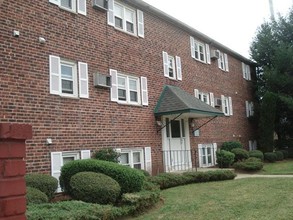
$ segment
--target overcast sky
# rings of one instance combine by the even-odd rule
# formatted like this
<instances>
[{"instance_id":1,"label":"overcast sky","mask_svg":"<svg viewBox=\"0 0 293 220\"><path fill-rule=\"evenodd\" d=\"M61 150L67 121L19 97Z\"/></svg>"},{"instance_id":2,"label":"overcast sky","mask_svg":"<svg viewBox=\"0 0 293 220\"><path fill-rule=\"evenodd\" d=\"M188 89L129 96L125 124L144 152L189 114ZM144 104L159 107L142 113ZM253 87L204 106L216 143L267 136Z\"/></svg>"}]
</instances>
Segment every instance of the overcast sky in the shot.
<instances>
[{"instance_id":1,"label":"overcast sky","mask_svg":"<svg viewBox=\"0 0 293 220\"><path fill-rule=\"evenodd\" d=\"M249 58L249 48L257 29L264 21L268 21L270 18L270 13L269 0L142 0L176 18L199 31L244 56ZM272 0L274 8L275 16L277 17L279 13L286 16L293 4L293 0Z\"/></svg>"}]
</instances>

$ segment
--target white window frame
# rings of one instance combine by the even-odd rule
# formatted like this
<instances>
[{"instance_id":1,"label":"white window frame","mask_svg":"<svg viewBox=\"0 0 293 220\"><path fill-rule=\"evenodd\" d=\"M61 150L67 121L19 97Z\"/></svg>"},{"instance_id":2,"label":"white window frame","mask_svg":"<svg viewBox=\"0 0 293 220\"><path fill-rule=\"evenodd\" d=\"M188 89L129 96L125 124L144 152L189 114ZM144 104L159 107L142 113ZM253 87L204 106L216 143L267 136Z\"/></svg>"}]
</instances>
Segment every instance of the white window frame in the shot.
<instances>
[{"instance_id":1,"label":"white window frame","mask_svg":"<svg viewBox=\"0 0 293 220\"><path fill-rule=\"evenodd\" d=\"M115 1L114 2L114 26L115 28L135 36L137 35L137 13L135 9L129 7ZM127 23L126 12L127 10L133 13L133 32L128 31L127 28ZM122 8L122 17L118 16L117 15L115 12L115 7L116 5L121 8ZM121 28L118 26L116 26L115 17L119 17L122 21L122 28Z\"/></svg>"},{"instance_id":2,"label":"white window frame","mask_svg":"<svg viewBox=\"0 0 293 220\"><path fill-rule=\"evenodd\" d=\"M251 80L251 75L250 66L242 62L242 66L243 78L249 81Z\"/></svg>"},{"instance_id":3,"label":"white window frame","mask_svg":"<svg viewBox=\"0 0 293 220\"><path fill-rule=\"evenodd\" d=\"M140 81L138 77L129 76L124 74L118 73L117 76L117 81L118 82L118 78L124 78L125 80L125 88L123 88L119 87L119 84L117 83L118 95L118 102L121 103L136 105L140 105L141 103L140 85ZM130 93L132 90L130 88L129 83L130 85L130 80L135 80L136 82L137 90L134 92L137 92L137 102L133 101L130 100ZM119 97L119 89L125 89L126 91L126 100L120 100Z\"/></svg>"},{"instance_id":4,"label":"white window frame","mask_svg":"<svg viewBox=\"0 0 293 220\"><path fill-rule=\"evenodd\" d=\"M61 96L72 97L78 97L78 93L77 78L77 64L74 62L63 59L60 59L60 74L61 82L60 86L61 86L60 90L60 94ZM62 77L62 66L72 67L72 78L73 88L73 92L72 94L63 92L62 84L62 80L66 80L70 81L67 79Z\"/></svg>"},{"instance_id":5,"label":"white window frame","mask_svg":"<svg viewBox=\"0 0 293 220\"><path fill-rule=\"evenodd\" d=\"M65 0L60 0L60 8L64 9L69 11L76 12L77 8L76 10L77 6L77 0L66 0L70 2L71 2L72 7L70 8L63 5L62 6L62 1L63 1Z\"/></svg>"},{"instance_id":6,"label":"white window frame","mask_svg":"<svg viewBox=\"0 0 293 220\"><path fill-rule=\"evenodd\" d=\"M171 79L176 79L176 70L175 61L175 57L168 55L168 64L169 64L168 68L168 72L169 76L167 76ZM173 76L170 76L171 70L173 70Z\"/></svg>"},{"instance_id":7,"label":"white window frame","mask_svg":"<svg viewBox=\"0 0 293 220\"><path fill-rule=\"evenodd\" d=\"M64 5L62 5L62 1L64 0L49 0L49 2L58 6L62 9L73 13L78 13L86 16L87 14L87 1L85 0L67 0L71 2L72 7L68 7Z\"/></svg>"},{"instance_id":8,"label":"white window frame","mask_svg":"<svg viewBox=\"0 0 293 220\"><path fill-rule=\"evenodd\" d=\"M199 92L198 97L199 99L209 105L210 105L210 100L209 93L201 92Z\"/></svg>"},{"instance_id":9,"label":"white window frame","mask_svg":"<svg viewBox=\"0 0 293 220\"><path fill-rule=\"evenodd\" d=\"M193 58L198 61L204 63L209 64L211 63L210 58L210 49L209 45L204 43L200 41L199 41L191 36L190 36L191 54L192 58ZM200 50L202 47L202 52L200 52ZM201 59L201 53L203 57Z\"/></svg>"},{"instance_id":10,"label":"white window frame","mask_svg":"<svg viewBox=\"0 0 293 220\"><path fill-rule=\"evenodd\" d=\"M246 109L246 116L249 117L254 116L254 103L253 102L245 101Z\"/></svg>"},{"instance_id":11,"label":"white window frame","mask_svg":"<svg viewBox=\"0 0 293 220\"><path fill-rule=\"evenodd\" d=\"M145 169L144 162L144 153L143 149L139 148L135 149L129 148L122 148L120 154L127 154L128 156L128 162L130 163L126 164L123 164L120 159L119 157L118 159L119 163L123 165L128 166L132 168L135 168L135 164L136 165L140 164L140 169ZM140 153L140 162L136 163L135 163L133 159L133 154L136 153Z\"/></svg>"},{"instance_id":12,"label":"white window frame","mask_svg":"<svg viewBox=\"0 0 293 220\"><path fill-rule=\"evenodd\" d=\"M233 115L232 99L231 97L227 97L223 95L221 95L221 99L222 111L223 112L225 116L229 116Z\"/></svg>"},{"instance_id":13,"label":"white window frame","mask_svg":"<svg viewBox=\"0 0 293 220\"><path fill-rule=\"evenodd\" d=\"M199 161L199 167L210 167L216 165L216 159L217 143L211 143L207 144L200 144L198 145L198 149L199 155L198 153ZM211 162L209 164L208 162L208 158L210 157ZM206 150L210 149L210 154L207 154L208 151ZM204 161L203 157L205 157L206 162L204 165ZM203 156L203 151L205 151L205 153Z\"/></svg>"},{"instance_id":14,"label":"white window frame","mask_svg":"<svg viewBox=\"0 0 293 220\"><path fill-rule=\"evenodd\" d=\"M181 59L179 56L175 56L175 57L168 54L167 52L163 51L162 52L163 62L163 66L164 76L174 80L177 80L182 81L182 70ZM173 70L173 76L170 76L170 70Z\"/></svg>"},{"instance_id":15,"label":"white window frame","mask_svg":"<svg viewBox=\"0 0 293 220\"><path fill-rule=\"evenodd\" d=\"M256 150L257 150L257 141L255 140L249 140L249 151Z\"/></svg>"},{"instance_id":16,"label":"white window frame","mask_svg":"<svg viewBox=\"0 0 293 220\"><path fill-rule=\"evenodd\" d=\"M222 70L228 72L229 72L228 58L227 54L224 53L220 51L220 55L218 61L218 67Z\"/></svg>"}]
</instances>

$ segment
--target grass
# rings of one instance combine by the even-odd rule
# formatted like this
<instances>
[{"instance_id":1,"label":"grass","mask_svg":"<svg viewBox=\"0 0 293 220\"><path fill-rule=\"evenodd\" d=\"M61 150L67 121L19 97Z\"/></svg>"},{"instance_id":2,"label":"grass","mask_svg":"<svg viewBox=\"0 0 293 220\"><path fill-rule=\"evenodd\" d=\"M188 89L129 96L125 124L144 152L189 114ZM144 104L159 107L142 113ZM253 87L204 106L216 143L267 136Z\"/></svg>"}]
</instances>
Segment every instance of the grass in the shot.
<instances>
[{"instance_id":1,"label":"grass","mask_svg":"<svg viewBox=\"0 0 293 220\"><path fill-rule=\"evenodd\" d=\"M290 160L278 161L274 163L265 163L263 169L259 174L274 175L286 175L290 174L293 175L293 161L292 159Z\"/></svg>"},{"instance_id":2,"label":"grass","mask_svg":"<svg viewBox=\"0 0 293 220\"><path fill-rule=\"evenodd\" d=\"M228 219L250 220L251 219L264 220L293 219L293 198L292 194L293 188L293 178L249 178L220 182L212 182L201 184L194 184L168 189L161 192L164 199L164 204L159 208L152 210L144 215L132 219L141 220L139 219L148 220L156 219L171 220L181 219L188 220L202 220L211 219L215 220Z\"/></svg>"}]
</instances>

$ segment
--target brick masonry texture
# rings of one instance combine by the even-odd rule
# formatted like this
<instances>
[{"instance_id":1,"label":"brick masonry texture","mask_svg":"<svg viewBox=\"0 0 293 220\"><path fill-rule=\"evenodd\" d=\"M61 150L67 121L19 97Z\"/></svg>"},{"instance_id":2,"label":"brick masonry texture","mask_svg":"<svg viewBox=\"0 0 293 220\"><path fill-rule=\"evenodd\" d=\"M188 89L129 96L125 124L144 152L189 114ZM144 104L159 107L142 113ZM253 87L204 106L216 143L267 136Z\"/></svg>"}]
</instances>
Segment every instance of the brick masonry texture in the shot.
<instances>
[{"instance_id":1,"label":"brick masonry texture","mask_svg":"<svg viewBox=\"0 0 293 220\"><path fill-rule=\"evenodd\" d=\"M92 8L92 0L87 1L87 16L73 13L61 9L47 0L29 0L25 1L13 0L4 0L0 5L0 52L1 56L0 65L0 122L21 123L27 123L32 125L33 133L33 139L27 141L26 156L27 172L50 173L50 152L59 151L72 151L86 149L93 151L105 147L152 147L153 171L161 164L162 137L160 132L156 132L155 118L153 112L164 85L173 85L178 86L192 95L195 89L207 92L213 92L215 97L223 95L232 97L233 105L233 116L217 118L200 130L200 137L192 137L190 128L190 142L192 150L196 148L198 144L217 142L219 147L224 141L239 140L248 148L248 140L255 139L255 127L246 119L245 100L253 100L253 83L243 79L241 61L228 54L229 64L229 72L225 72L219 69L216 61L212 61L210 65L193 60L190 54L190 34L176 26L144 10L145 38L139 38L125 33L107 25L107 13ZM49 94L49 54L76 61L88 62L89 82L89 99L71 99ZM123 105L110 101L110 89L93 87L93 73L98 72L109 74L110 68L135 76L145 76L148 80L149 105L142 107ZM181 56L183 80L179 81L164 78L163 71L162 51L166 51L170 56ZM53 139L53 145L48 146L44 143L49 136ZM37 39L41 36L46 39L46 44L40 44ZM20 31L20 37L12 37L13 30ZM207 119L195 121L199 125Z\"/></svg>"}]
</instances>

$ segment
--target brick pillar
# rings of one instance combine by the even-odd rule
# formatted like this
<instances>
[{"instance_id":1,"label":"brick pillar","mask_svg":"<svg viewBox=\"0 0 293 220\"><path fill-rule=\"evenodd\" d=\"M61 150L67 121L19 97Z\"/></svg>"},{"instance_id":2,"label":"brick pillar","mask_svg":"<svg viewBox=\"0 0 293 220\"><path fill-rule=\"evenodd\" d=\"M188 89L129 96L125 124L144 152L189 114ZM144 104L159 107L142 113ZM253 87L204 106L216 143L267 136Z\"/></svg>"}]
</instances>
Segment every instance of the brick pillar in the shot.
<instances>
[{"instance_id":1,"label":"brick pillar","mask_svg":"<svg viewBox=\"0 0 293 220\"><path fill-rule=\"evenodd\" d=\"M26 139L32 139L32 128L30 125L22 124L18 124L0 123L0 220L22 220L26 219L25 215L26 209L26 198L25 200L26 188L25 181L24 177L26 170L24 158L26 153L25 142Z\"/></svg>"}]
</instances>

